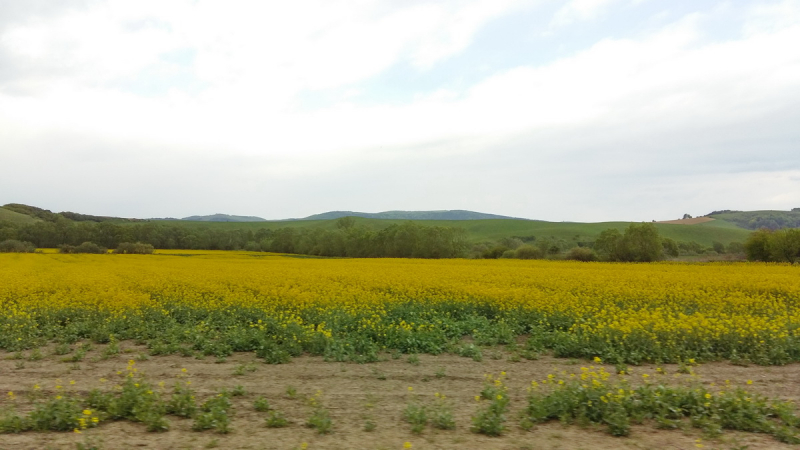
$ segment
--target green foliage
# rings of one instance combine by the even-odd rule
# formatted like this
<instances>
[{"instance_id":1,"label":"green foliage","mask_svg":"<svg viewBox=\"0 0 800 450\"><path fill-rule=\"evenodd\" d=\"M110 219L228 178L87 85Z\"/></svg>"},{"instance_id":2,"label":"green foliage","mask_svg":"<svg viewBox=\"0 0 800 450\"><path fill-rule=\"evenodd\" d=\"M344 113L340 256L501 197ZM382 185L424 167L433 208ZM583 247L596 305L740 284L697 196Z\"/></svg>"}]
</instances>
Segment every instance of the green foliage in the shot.
<instances>
[{"instance_id":1,"label":"green foliage","mask_svg":"<svg viewBox=\"0 0 800 450\"><path fill-rule=\"evenodd\" d=\"M514 257L518 259L540 259L544 257L544 252L537 247L529 245L522 245L515 250Z\"/></svg>"},{"instance_id":2,"label":"green foliage","mask_svg":"<svg viewBox=\"0 0 800 450\"><path fill-rule=\"evenodd\" d=\"M506 415L510 400L507 388L504 383L505 372L498 377L493 379L487 376L487 382L480 394L476 399L482 405L479 409L472 417L472 425L471 430L476 433L485 434L491 436L500 436L505 429Z\"/></svg>"},{"instance_id":3,"label":"green foliage","mask_svg":"<svg viewBox=\"0 0 800 450\"><path fill-rule=\"evenodd\" d=\"M31 242L25 242L13 239L7 239L0 242L0 252L7 253L31 253L35 252L36 248Z\"/></svg>"},{"instance_id":4,"label":"green foliage","mask_svg":"<svg viewBox=\"0 0 800 450\"><path fill-rule=\"evenodd\" d=\"M630 224L622 235L617 229L610 229L603 231L595 242L594 247L603 260L612 261L635 262L648 262L657 261L663 258L664 246L662 239L656 226L651 223L643 223L639 224Z\"/></svg>"},{"instance_id":5,"label":"green foliage","mask_svg":"<svg viewBox=\"0 0 800 450\"><path fill-rule=\"evenodd\" d=\"M285 416L282 412L271 410L268 416L265 420L265 425L269 428L280 428L288 426L289 423Z\"/></svg>"},{"instance_id":6,"label":"green foliage","mask_svg":"<svg viewBox=\"0 0 800 450\"><path fill-rule=\"evenodd\" d=\"M570 249L565 256L565 259L572 260L588 262L593 261L597 261L599 258L596 252L590 248L580 247L575 247Z\"/></svg>"},{"instance_id":7,"label":"green foliage","mask_svg":"<svg viewBox=\"0 0 800 450\"><path fill-rule=\"evenodd\" d=\"M68 244L63 244L58 247L60 253L76 254L79 253L102 254L108 253L108 249L88 241L86 241L77 246L73 246Z\"/></svg>"},{"instance_id":8,"label":"green foliage","mask_svg":"<svg viewBox=\"0 0 800 450\"><path fill-rule=\"evenodd\" d=\"M800 229L782 229L777 231L773 231L766 229L761 229L752 233L743 246L749 261L783 262L794 263L800 260Z\"/></svg>"},{"instance_id":9,"label":"green foliage","mask_svg":"<svg viewBox=\"0 0 800 450\"><path fill-rule=\"evenodd\" d=\"M662 241L663 252L665 256L675 257L679 256L679 248L678 244L675 240L668 238L663 238Z\"/></svg>"},{"instance_id":10,"label":"green foliage","mask_svg":"<svg viewBox=\"0 0 800 450\"><path fill-rule=\"evenodd\" d=\"M190 385L184 382L177 381L170 399L166 407L166 412L176 416L190 418L194 416L198 409L196 404L194 392L189 387Z\"/></svg>"},{"instance_id":11,"label":"green foliage","mask_svg":"<svg viewBox=\"0 0 800 450\"><path fill-rule=\"evenodd\" d=\"M436 393L434 403L429 409L430 413L430 419L431 425L435 428L445 430L450 430L456 428L452 404L447 400L446 396L438 393Z\"/></svg>"},{"instance_id":12,"label":"green foliage","mask_svg":"<svg viewBox=\"0 0 800 450\"><path fill-rule=\"evenodd\" d=\"M526 428L535 423L557 420L567 423L587 424L592 423L605 425L609 433L616 436L628 435L631 422L641 423L645 419L654 420L659 428L678 428L687 420L692 427L701 428L706 434L717 435L724 429L766 433L786 442L800 442L797 437L800 420L791 404L771 400L743 389L726 386L720 391L715 393L701 386L687 387L682 386L670 387L646 382L635 389L625 381L609 381L610 375L602 369L584 368L580 377L559 380L551 374L543 383L534 382L529 392L528 401L521 423Z\"/></svg>"},{"instance_id":13,"label":"green foliage","mask_svg":"<svg viewBox=\"0 0 800 450\"><path fill-rule=\"evenodd\" d=\"M262 412L266 412L272 409L268 401L265 397L261 396L260 397L256 399L253 403L254 409L257 411Z\"/></svg>"},{"instance_id":14,"label":"green foliage","mask_svg":"<svg viewBox=\"0 0 800 450\"><path fill-rule=\"evenodd\" d=\"M321 407L316 407L313 411L306 423L307 427L315 429L318 434L328 434L331 430L333 423L328 410Z\"/></svg>"},{"instance_id":15,"label":"green foliage","mask_svg":"<svg viewBox=\"0 0 800 450\"><path fill-rule=\"evenodd\" d=\"M428 422L427 409L424 405L419 404L417 401L413 401L407 405L403 412L403 417L405 421L411 425L411 431L416 434L421 433L424 429Z\"/></svg>"},{"instance_id":16,"label":"green foliage","mask_svg":"<svg viewBox=\"0 0 800 450\"><path fill-rule=\"evenodd\" d=\"M204 402L199 411L194 418L192 429L196 431L201 431L209 429L214 429L217 433L226 434L230 432L230 419L228 413L232 406L228 394L224 393L219 393Z\"/></svg>"},{"instance_id":17,"label":"green foliage","mask_svg":"<svg viewBox=\"0 0 800 450\"><path fill-rule=\"evenodd\" d=\"M113 252L113 253L118 254L151 254L154 252L154 248L152 244L139 242L134 243L126 242L121 242Z\"/></svg>"}]
</instances>

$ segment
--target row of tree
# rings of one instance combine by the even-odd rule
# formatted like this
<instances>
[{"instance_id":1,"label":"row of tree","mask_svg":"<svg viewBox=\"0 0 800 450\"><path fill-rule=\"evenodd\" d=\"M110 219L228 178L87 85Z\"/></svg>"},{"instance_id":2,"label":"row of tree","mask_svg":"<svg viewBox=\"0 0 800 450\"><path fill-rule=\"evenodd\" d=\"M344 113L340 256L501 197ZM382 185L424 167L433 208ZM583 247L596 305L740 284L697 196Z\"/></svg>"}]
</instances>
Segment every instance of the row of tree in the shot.
<instances>
[{"instance_id":1,"label":"row of tree","mask_svg":"<svg viewBox=\"0 0 800 450\"><path fill-rule=\"evenodd\" d=\"M121 243L138 242L162 249L244 250L342 257L399 257L422 258L450 258L466 256L468 247L466 232L460 228L420 225L411 221L393 225L378 231L357 225L352 218L339 219L335 231L316 228L244 229L195 228L156 223L121 224L110 222L73 222L57 216L54 221L42 221L30 224L15 224L8 222L0 222L0 241L9 240L28 242L39 248L63 247L65 252L73 252L82 245L88 249L90 243L101 248L119 248Z\"/></svg>"}]
</instances>

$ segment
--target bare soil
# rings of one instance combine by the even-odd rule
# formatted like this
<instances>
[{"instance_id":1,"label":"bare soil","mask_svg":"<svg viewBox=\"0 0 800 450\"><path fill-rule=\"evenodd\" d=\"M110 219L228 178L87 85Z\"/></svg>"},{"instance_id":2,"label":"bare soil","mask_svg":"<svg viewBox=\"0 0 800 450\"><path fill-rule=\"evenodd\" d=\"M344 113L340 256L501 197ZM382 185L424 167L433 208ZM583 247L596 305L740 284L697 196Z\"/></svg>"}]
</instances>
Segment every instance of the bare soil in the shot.
<instances>
[{"instance_id":1,"label":"bare soil","mask_svg":"<svg viewBox=\"0 0 800 450\"><path fill-rule=\"evenodd\" d=\"M75 449L78 443L92 442L105 449L153 448L158 449L293 449L401 449L409 442L413 449L665 449L726 448L772 449L793 448L762 434L727 432L717 439L705 439L698 430L658 430L651 424L635 425L629 437L612 437L601 427L582 427L554 422L536 426L528 432L520 428L517 413L524 407L527 388L532 380L542 380L552 373L576 373L593 363L544 356L537 360L512 361L499 350L485 349L483 362L452 355L419 355L418 365L408 361L408 355L394 360L389 354L384 361L368 364L326 362L320 357L299 357L284 365L269 365L249 354L237 354L220 363L214 357L201 358L174 356L142 357L146 349L123 343L124 353L107 359L101 358L102 346L95 346L81 362L64 362L49 349L43 349L44 359L33 361L0 352L0 411L12 401L5 392L13 391L23 411L35 383L45 395L54 395L56 384L68 391L85 393L96 387L110 388L125 370L129 359L136 359L135 367L155 385L163 380L168 392L184 367L200 402L223 389L243 385L246 395L233 398L234 408L231 434L191 431L192 420L169 417L170 430L162 433L148 433L142 424L125 421L101 423L99 427L78 434L70 432L30 432L0 436L0 449ZM677 384L695 383L742 386L750 379L754 383L746 388L768 396L795 401L800 397L800 364L778 367L738 366L722 362L695 367L696 376L678 375L676 365L662 365L663 375L652 365L632 366L629 378L634 385L643 379L642 374L650 374L650 382ZM482 389L487 374L496 375L505 370L512 402L505 433L499 437L488 437L470 432L471 416L479 407L474 398ZM453 430L438 430L428 427L420 434L413 434L401 413L413 396L432 403L435 393L445 394L453 403L457 428ZM321 435L304 425L312 410L306 399L320 390L322 402L330 411L334 424L331 434ZM291 424L285 428L266 428L267 413L254 411L253 401L260 396L266 397L274 409L284 412ZM234 375L237 366L252 364L255 370ZM375 423L374 431L364 430L367 420ZM293 399L287 393L289 386L297 390Z\"/></svg>"}]
</instances>

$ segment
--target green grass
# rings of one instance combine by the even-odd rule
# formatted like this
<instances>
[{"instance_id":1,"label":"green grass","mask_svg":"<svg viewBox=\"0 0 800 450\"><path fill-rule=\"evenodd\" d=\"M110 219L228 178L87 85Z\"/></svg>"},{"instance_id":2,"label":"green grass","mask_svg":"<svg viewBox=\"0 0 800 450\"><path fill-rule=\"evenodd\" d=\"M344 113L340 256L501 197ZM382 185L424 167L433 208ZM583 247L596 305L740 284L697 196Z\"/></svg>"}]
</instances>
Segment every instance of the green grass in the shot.
<instances>
[{"instance_id":1,"label":"green grass","mask_svg":"<svg viewBox=\"0 0 800 450\"><path fill-rule=\"evenodd\" d=\"M0 207L0 221L8 221L14 223L31 223L39 221L39 219L32 217L28 215L22 214Z\"/></svg>"}]
</instances>

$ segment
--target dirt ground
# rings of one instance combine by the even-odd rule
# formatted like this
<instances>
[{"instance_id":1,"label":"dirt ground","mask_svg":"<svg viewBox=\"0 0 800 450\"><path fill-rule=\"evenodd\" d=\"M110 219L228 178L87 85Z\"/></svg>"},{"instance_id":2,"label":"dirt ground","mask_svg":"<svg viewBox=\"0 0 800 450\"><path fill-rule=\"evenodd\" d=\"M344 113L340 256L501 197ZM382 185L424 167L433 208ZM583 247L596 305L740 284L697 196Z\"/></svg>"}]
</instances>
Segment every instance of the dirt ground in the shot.
<instances>
[{"instance_id":1,"label":"dirt ground","mask_svg":"<svg viewBox=\"0 0 800 450\"><path fill-rule=\"evenodd\" d=\"M733 448L766 449L793 448L764 435L728 432L715 439L705 439L698 430L659 430L650 424L634 426L629 437L613 437L600 427L585 428L553 422L525 431L519 425L517 414L524 406L527 388L532 380L541 380L551 373L578 373L592 362L547 357L513 362L504 353L485 351L483 362L452 355L419 355L417 364L405 356L369 364L325 362L319 357L299 357L284 365L267 365L250 354L237 354L220 363L213 357L202 358L174 356L143 357L146 349L123 343L124 353L102 360L102 346L95 346L81 362L64 362L49 349L42 349L43 360L15 359L13 354L0 352L0 411L10 403L7 391L13 391L22 410L35 384L47 395L52 395L57 384L65 390L84 394L95 387L110 387L125 370L129 359L136 359L135 366L154 385L162 381L170 388L184 367L200 401L225 388L244 387L246 395L235 397L231 434L223 434L191 431L191 420L169 416L170 430L162 433L148 433L143 425L126 421L107 422L78 434L70 432L25 433L0 435L0 449L75 449L78 443L92 442L105 449L194 449L211 448L236 449L400 449L404 448L423 449L658 449ZM796 402L800 396L800 365L776 367L738 366L727 363L711 363L696 367L695 383L742 386L752 379L751 391ZM471 416L479 408L474 398L481 390L487 374L496 375L505 370L512 403L505 434L500 437L488 437L470 432ZM420 434L413 434L401 413L413 396L432 402L435 393L443 394L454 403L456 430L438 430L428 427ZM329 409L334 423L332 433L322 436L304 425L312 409L305 399L321 390L322 403ZM630 383L638 383L646 372L653 381L664 383L693 383L691 375L677 375L677 365L662 365L663 375L653 365L631 366ZM272 407L285 413L291 424L285 428L266 428L267 413L254 411L253 401L260 396L267 397ZM367 420L375 423L374 431L364 431ZM237 367L251 367L241 375L233 375ZM298 393L292 398L287 393L290 387Z\"/></svg>"}]
</instances>

